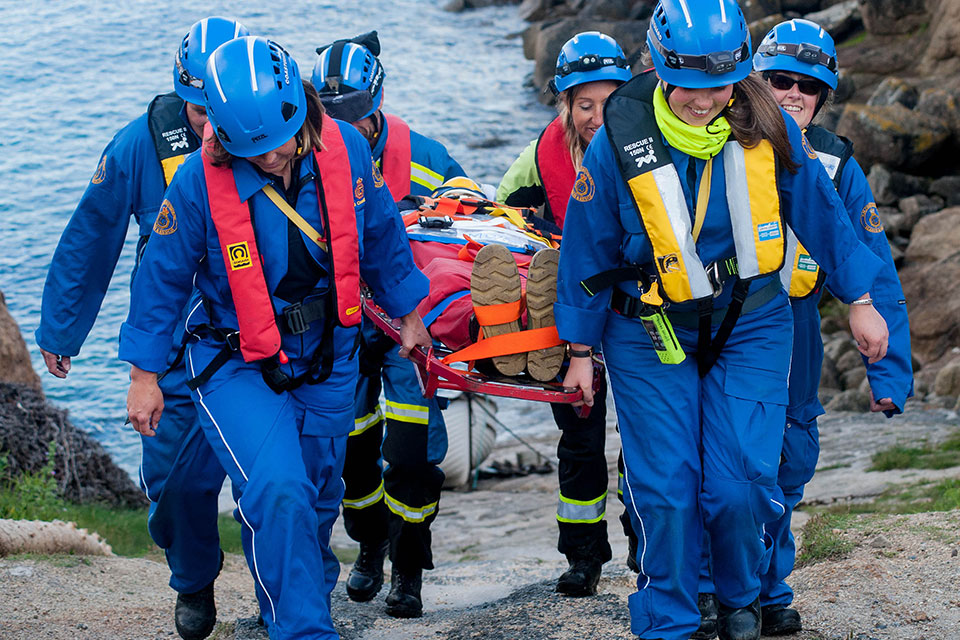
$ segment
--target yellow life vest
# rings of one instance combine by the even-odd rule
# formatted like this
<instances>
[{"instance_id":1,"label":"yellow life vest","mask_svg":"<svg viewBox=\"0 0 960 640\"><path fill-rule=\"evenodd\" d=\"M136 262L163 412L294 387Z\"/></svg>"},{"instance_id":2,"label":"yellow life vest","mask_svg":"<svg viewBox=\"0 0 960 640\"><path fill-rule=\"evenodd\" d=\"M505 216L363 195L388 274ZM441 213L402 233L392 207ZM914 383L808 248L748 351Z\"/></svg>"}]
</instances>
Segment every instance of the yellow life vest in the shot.
<instances>
[{"instance_id":1,"label":"yellow life vest","mask_svg":"<svg viewBox=\"0 0 960 640\"><path fill-rule=\"evenodd\" d=\"M652 96L657 80L653 72L636 77L624 85L608 98L605 108L606 130L616 154L621 175L626 182L639 219L652 247L655 266L662 293L670 300L677 303L708 298L715 294L714 285L696 251L691 219L679 177L657 127L653 113ZM722 149L727 197L740 280L749 280L777 272L784 264L786 243L777 182L777 163L772 146L766 140L748 150L732 139Z\"/></svg>"}]
</instances>

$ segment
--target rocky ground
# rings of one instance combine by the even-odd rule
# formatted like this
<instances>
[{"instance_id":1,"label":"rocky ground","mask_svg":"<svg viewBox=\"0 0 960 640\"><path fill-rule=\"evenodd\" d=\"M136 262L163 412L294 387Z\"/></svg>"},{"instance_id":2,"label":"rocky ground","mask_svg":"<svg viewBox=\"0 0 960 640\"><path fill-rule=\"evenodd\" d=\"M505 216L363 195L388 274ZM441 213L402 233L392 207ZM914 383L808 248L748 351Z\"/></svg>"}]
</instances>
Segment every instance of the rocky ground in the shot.
<instances>
[{"instance_id":1,"label":"rocky ground","mask_svg":"<svg viewBox=\"0 0 960 640\"><path fill-rule=\"evenodd\" d=\"M334 614L344 640L466 638L553 640L631 637L625 599L634 590L633 577L622 562L627 548L616 521L620 508L611 498L608 519L615 560L606 566L597 598L567 599L554 594L551 586L566 564L555 550L556 528L553 517L557 488L555 474L481 481L476 491L447 491L434 530L437 569L426 576L424 590L426 614L421 620L399 621L383 614L383 595L365 605L348 601L341 583L334 593ZM806 630L797 636L800 640L912 640L960 638L960 511L902 516L862 516L841 534L854 543L854 550L843 559L818 563L795 571L793 582ZM167 575L164 565L147 559L60 557L11 557L0 559L5 615L0 618L0 639L131 639L176 637L172 619L173 593L166 585ZM865 472L872 452L902 441L937 441L960 428L957 412L911 402L905 415L889 421L877 416L847 413L833 414L822 421L824 452L820 471L807 490L807 503L820 504L869 499L887 486L960 475L960 470ZM229 556L216 588L221 621L214 638L265 639L250 618L257 616L252 583L241 556ZM514 459L522 447L507 440L495 450L492 460ZM338 527L333 542L348 555L353 546ZM548 436L533 440L533 446L548 454L556 444ZM616 461L617 439L611 425L607 459ZM611 487L615 486L616 468L611 464Z\"/></svg>"}]
</instances>

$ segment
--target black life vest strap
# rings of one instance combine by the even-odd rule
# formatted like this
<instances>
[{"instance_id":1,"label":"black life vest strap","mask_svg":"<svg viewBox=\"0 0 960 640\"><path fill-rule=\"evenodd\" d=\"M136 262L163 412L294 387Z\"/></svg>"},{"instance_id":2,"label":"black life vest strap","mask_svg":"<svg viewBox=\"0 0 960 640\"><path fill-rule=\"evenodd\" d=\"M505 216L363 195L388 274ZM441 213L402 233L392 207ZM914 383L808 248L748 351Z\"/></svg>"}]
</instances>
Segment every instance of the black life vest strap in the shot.
<instances>
[{"instance_id":1,"label":"black life vest strap","mask_svg":"<svg viewBox=\"0 0 960 640\"><path fill-rule=\"evenodd\" d=\"M737 279L733 289L731 301L715 336L711 339L712 298L708 298L705 303L698 302L699 321L697 358L698 372L701 378L705 377L717 360L740 316L749 290L749 282Z\"/></svg>"}]
</instances>

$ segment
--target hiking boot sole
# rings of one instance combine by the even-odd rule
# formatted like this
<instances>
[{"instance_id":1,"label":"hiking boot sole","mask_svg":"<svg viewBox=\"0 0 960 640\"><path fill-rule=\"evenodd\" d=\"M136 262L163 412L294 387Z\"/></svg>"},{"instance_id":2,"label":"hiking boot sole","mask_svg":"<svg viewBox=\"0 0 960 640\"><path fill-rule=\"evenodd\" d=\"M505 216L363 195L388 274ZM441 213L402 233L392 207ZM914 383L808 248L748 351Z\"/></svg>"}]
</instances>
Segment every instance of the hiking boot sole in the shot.
<instances>
[{"instance_id":1,"label":"hiking boot sole","mask_svg":"<svg viewBox=\"0 0 960 640\"><path fill-rule=\"evenodd\" d=\"M519 270L511 252L504 245L490 244L480 249L476 256L471 275L471 296L473 305L478 307L519 302L522 292ZM491 359L496 369L503 375L514 376L521 374L527 366L527 353L519 353L492 357ZM505 324L481 325L483 336L490 337L521 331L520 318Z\"/></svg>"},{"instance_id":2,"label":"hiking boot sole","mask_svg":"<svg viewBox=\"0 0 960 640\"><path fill-rule=\"evenodd\" d=\"M559 262L559 251L555 249L542 249L533 256L527 273L526 301L528 317L528 329L536 329L555 326L554 305L557 299L557 274ZM564 361L564 347L560 345L543 349L533 350L527 354L527 369L531 377L539 381L552 381L558 375Z\"/></svg>"}]
</instances>

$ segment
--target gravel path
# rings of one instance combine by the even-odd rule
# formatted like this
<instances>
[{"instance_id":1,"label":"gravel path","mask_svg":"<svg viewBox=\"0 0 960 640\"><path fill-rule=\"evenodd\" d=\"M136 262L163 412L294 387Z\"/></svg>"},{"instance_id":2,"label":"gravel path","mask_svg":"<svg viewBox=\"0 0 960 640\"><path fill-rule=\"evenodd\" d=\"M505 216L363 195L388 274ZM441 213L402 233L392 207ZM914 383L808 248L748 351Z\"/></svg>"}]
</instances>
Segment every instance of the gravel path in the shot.
<instances>
[{"instance_id":1,"label":"gravel path","mask_svg":"<svg viewBox=\"0 0 960 640\"><path fill-rule=\"evenodd\" d=\"M484 639L562 640L631 638L625 600L634 589L634 577L623 565L626 548L616 517L621 512L611 491L607 518L615 560L605 566L597 598L567 599L551 591L566 562L556 551L556 475L482 481L476 492L445 492L434 532L436 570L426 573L424 586L425 616L418 620L394 620L383 613L385 591L371 603L358 604L348 601L341 583L334 592L334 612L343 640ZM862 516L841 533L856 545L846 558L805 567L795 572L792 581L806 630L794 637L800 640L907 640L960 639L960 511L906 516ZM0 639L130 639L177 638L172 622L173 592L166 586L167 572L163 564L143 559L54 557L11 557L0 559L0 592L6 614L0 620ZM822 419L822 470L808 487L807 501L820 504L869 498L891 484L913 483L923 478L960 477L960 468L934 472L905 471L865 473L872 452L899 442L938 441L960 427L957 413L911 403L906 414L889 422L878 416L839 414ZM258 640L266 637L251 620L257 612L251 580L242 557L229 556L216 588L220 622L214 638ZM617 440L611 426L607 447L612 489L615 485ZM507 442L495 449L493 460L514 459L521 446ZM532 442L544 454L553 450L556 441L544 436ZM353 548L340 526L334 532L334 546Z\"/></svg>"}]
</instances>

